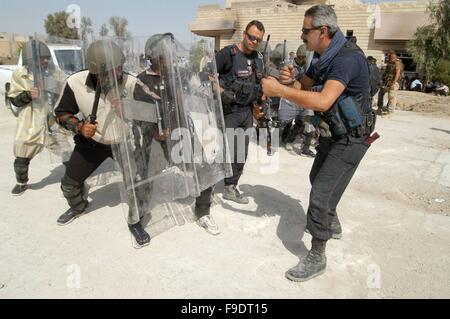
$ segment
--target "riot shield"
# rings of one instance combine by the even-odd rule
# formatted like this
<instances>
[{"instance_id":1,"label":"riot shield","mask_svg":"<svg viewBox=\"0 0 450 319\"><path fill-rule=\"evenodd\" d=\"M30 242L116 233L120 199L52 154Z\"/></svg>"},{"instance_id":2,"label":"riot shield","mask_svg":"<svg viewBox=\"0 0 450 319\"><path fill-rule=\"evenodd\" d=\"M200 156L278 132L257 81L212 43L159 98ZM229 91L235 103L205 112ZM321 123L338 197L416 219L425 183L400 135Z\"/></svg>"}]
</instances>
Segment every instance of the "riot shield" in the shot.
<instances>
[{"instance_id":1,"label":"riot shield","mask_svg":"<svg viewBox=\"0 0 450 319\"><path fill-rule=\"evenodd\" d=\"M189 51L178 49L179 57L178 71L181 76L182 98L182 107L184 114L186 127L191 137L192 157L193 168L195 172L195 182L193 192L194 196L232 175L232 170L224 118L223 113L213 46L204 40L192 43Z\"/></svg>"},{"instance_id":2,"label":"riot shield","mask_svg":"<svg viewBox=\"0 0 450 319\"><path fill-rule=\"evenodd\" d=\"M28 156L25 157L33 157L43 150L39 157L47 163L61 163L62 160L66 160L71 150L70 140L71 134L59 127L53 114L53 109L61 94L66 78L71 74L80 70L84 67L80 43L76 41L57 38L49 38L35 35L25 44L22 51L23 67L18 70L14 78L21 77L26 80L20 85L16 82L13 88L17 91L21 90L30 92L31 104L27 107L21 109L18 120L18 126L15 143L23 145L15 151ZM33 97L31 92L35 92Z\"/></svg>"},{"instance_id":3,"label":"riot shield","mask_svg":"<svg viewBox=\"0 0 450 319\"><path fill-rule=\"evenodd\" d=\"M160 69L149 69L141 71L136 77L124 71L123 66L134 66L133 62L126 61L128 57L142 56L137 52L126 51L122 48L131 47L127 42L104 38L96 44L102 46L96 50L101 51L105 59L110 59L101 65L98 76L102 92L109 103L104 130L112 134L111 140L113 155L119 166L122 177L120 189L128 223L134 224L140 221L146 226L150 226L149 232L153 236L176 225L184 224L187 219L183 213L184 209L192 210L189 204L179 209L180 202L170 205L180 199L187 199L194 180L194 172L187 170L184 160L175 160L172 154L176 149L178 141L173 141L170 135L180 127L178 108L178 101L169 85L177 82L172 72L163 73ZM163 51L159 59L165 64L164 68L174 65L172 58ZM119 49L121 54L115 54ZM127 69L134 72L139 70Z\"/></svg>"}]
</instances>

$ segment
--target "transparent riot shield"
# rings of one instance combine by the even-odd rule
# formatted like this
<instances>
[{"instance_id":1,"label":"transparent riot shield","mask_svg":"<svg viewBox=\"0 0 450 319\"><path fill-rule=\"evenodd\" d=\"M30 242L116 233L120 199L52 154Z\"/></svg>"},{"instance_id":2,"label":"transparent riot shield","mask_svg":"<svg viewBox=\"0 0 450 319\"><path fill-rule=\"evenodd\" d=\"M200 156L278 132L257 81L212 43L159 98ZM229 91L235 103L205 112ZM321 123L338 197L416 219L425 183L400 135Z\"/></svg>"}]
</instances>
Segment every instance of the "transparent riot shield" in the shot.
<instances>
[{"instance_id":1,"label":"transparent riot shield","mask_svg":"<svg viewBox=\"0 0 450 319\"><path fill-rule=\"evenodd\" d=\"M192 194L195 195L212 186L232 175L232 170L224 118L223 113L213 46L206 41L193 42L189 51L178 49L179 60L178 71L181 75L182 101L186 127L190 135L192 151L192 160L196 181Z\"/></svg>"},{"instance_id":2,"label":"transparent riot shield","mask_svg":"<svg viewBox=\"0 0 450 319\"><path fill-rule=\"evenodd\" d=\"M153 69L145 69L135 76L123 70L124 65L134 65L126 58L140 56L122 49L128 43L104 38L100 42L103 56L109 59L102 67L97 76L106 102L106 107L98 112L106 112L106 114L98 114L98 119L104 118L104 134L109 135L114 157L120 169L122 179L120 190L126 210L127 224L134 224L141 221L144 226L148 226L149 233L154 236L176 225L184 224L186 220L183 209L192 211L191 203L187 200L194 181L194 172L188 170L182 156L174 157L179 141L172 139L172 133L181 127L178 112L178 101L169 85L178 82L173 72L164 72L154 65ZM164 48L158 54L158 61L164 64L164 69L175 64Z\"/></svg>"},{"instance_id":3,"label":"transparent riot shield","mask_svg":"<svg viewBox=\"0 0 450 319\"><path fill-rule=\"evenodd\" d=\"M82 70L85 66L82 48L80 41L74 40L51 37L36 36L27 44L31 50L31 58L30 69L33 74L34 87L37 88L39 93L37 98L33 100L33 107L40 115L40 123L42 126L44 134L44 144L45 148L40 157L45 163L56 164L67 160L71 153L72 149L72 133L64 129L58 124L54 115L54 109L62 93L67 78L72 74Z\"/></svg>"},{"instance_id":4,"label":"transparent riot shield","mask_svg":"<svg viewBox=\"0 0 450 319\"><path fill-rule=\"evenodd\" d=\"M33 36L22 46L22 54L23 66L14 72L10 95L14 100L20 108L16 133L14 152L16 157L32 158L39 154L47 163L61 162L61 157L68 154L71 148L68 139L69 134L59 128L52 113L55 104L59 97L67 76L58 65L64 61L58 54L61 45L51 44L43 37ZM75 49L80 47L72 45Z\"/></svg>"}]
</instances>

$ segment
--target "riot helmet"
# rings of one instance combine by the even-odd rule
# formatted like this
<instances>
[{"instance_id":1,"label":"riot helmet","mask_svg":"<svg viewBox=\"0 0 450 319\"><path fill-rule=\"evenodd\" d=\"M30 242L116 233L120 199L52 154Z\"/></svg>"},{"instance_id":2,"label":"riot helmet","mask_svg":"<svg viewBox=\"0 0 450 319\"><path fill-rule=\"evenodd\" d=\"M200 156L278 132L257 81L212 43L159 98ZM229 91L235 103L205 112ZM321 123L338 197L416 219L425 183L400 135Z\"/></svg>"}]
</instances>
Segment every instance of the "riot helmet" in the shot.
<instances>
[{"instance_id":1,"label":"riot helmet","mask_svg":"<svg viewBox=\"0 0 450 319\"><path fill-rule=\"evenodd\" d=\"M110 40L98 40L90 45L87 51L87 62L90 73L96 75L110 71L111 71L120 67L125 63L125 57L121 49L117 44Z\"/></svg>"},{"instance_id":2,"label":"riot helmet","mask_svg":"<svg viewBox=\"0 0 450 319\"><path fill-rule=\"evenodd\" d=\"M153 69L155 70L159 69L161 62L166 58L172 54L173 48L172 46L174 41L174 36L170 32L165 34L156 34L150 37L147 41L145 47L145 57L150 60Z\"/></svg>"},{"instance_id":3,"label":"riot helmet","mask_svg":"<svg viewBox=\"0 0 450 319\"><path fill-rule=\"evenodd\" d=\"M109 91L116 80L120 85L123 81L123 73L122 68L125 62L125 57L123 52L117 44L110 40L99 40L92 43L87 50L87 63L90 73L96 76L100 83L103 91L105 92Z\"/></svg>"},{"instance_id":4,"label":"riot helmet","mask_svg":"<svg viewBox=\"0 0 450 319\"><path fill-rule=\"evenodd\" d=\"M47 66L52 61L50 49L48 47L44 42L36 40L30 40L24 44L22 51L22 60L24 66L30 67L39 60L40 66Z\"/></svg>"}]
</instances>

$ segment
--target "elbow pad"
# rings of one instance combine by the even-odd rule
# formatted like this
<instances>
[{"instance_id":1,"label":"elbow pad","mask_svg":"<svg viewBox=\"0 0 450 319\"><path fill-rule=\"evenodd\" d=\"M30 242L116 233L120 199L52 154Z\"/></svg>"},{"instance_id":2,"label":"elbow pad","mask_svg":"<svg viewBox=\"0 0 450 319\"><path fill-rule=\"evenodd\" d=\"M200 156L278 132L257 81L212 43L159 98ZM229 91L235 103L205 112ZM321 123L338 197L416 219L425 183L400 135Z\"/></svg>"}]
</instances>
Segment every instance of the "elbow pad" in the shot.
<instances>
[{"instance_id":1,"label":"elbow pad","mask_svg":"<svg viewBox=\"0 0 450 319\"><path fill-rule=\"evenodd\" d=\"M20 107L24 107L28 105L32 102L32 98L30 92L28 91L24 91L14 98L10 98L11 101L15 106Z\"/></svg>"}]
</instances>

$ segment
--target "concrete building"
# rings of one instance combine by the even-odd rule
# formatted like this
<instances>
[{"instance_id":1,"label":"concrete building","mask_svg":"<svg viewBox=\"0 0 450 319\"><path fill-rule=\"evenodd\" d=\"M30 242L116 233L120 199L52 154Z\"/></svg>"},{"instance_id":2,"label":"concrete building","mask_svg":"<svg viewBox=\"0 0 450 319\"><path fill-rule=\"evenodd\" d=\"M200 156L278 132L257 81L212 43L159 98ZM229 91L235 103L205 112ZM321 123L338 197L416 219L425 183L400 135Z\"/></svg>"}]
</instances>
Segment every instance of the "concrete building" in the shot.
<instances>
[{"instance_id":1,"label":"concrete building","mask_svg":"<svg viewBox=\"0 0 450 319\"><path fill-rule=\"evenodd\" d=\"M380 66L384 62L385 54L392 49L397 50L405 65L405 71L416 71L412 60L406 52L406 44L413 36L417 27L429 24L429 18L426 12L428 0L385 2L374 4L370 4L357 0L338 0L294 1L282 0L227 0L224 8L217 4L203 5L198 8L196 20L190 23L190 30L199 36L214 37L217 50L227 45L239 42L246 25L253 19L260 20L265 25L266 33L271 35L271 43L272 47L286 39L290 50L295 52L300 43L301 30L305 11L313 5L318 3L333 5L336 11L340 27L344 34L348 31L353 31L353 35L357 37L358 44L367 54L376 57Z\"/></svg>"},{"instance_id":2,"label":"concrete building","mask_svg":"<svg viewBox=\"0 0 450 319\"><path fill-rule=\"evenodd\" d=\"M17 63L18 58L17 53L18 49L17 47L19 43L27 42L27 35L11 34L4 32L0 32L0 64L13 64Z\"/></svg>"}]
</instances>

